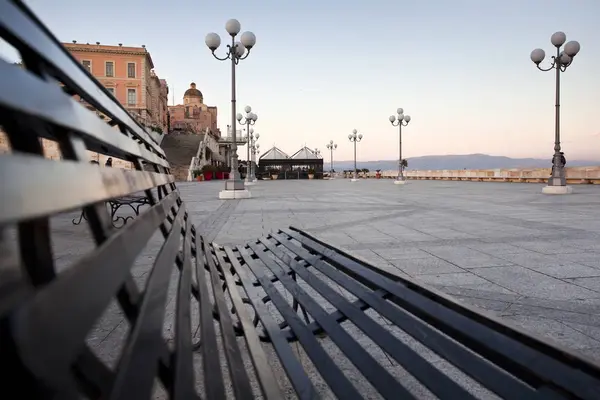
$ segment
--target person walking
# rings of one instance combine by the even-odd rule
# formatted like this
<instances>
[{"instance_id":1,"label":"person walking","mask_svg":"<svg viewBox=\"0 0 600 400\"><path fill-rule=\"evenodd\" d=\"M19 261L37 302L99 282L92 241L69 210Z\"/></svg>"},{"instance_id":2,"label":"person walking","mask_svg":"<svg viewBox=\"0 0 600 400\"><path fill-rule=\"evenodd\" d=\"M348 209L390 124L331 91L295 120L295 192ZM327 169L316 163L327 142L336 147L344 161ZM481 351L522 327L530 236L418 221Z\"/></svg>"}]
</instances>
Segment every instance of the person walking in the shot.
<instances>
[{"instance_id":1,"label":"person walking","mask_svg":"<svg viewBox=\"0 0 600 400\"><path fill-rule=\"evenodd\" d=\"M105 165L105 167L112 167L112 157L109 157L106 162Z\"/></svg>"}]
</instances>

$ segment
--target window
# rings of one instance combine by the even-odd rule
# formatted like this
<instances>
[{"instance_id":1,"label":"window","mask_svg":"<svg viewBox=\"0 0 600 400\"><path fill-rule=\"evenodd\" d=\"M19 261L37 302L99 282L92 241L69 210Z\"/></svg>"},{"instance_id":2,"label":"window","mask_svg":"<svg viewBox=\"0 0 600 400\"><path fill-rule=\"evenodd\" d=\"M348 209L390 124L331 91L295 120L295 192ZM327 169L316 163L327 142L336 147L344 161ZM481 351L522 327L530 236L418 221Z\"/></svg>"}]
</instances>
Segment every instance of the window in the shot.
<instances>
[{"instance_id":1,"label":"window","mask_svg":"<svg viewBox=\"0 0 600 400\"><path fill-rule=\"evenodd\" d=\"M127 67L128 78L135 78L136 76L136 64L134 63L129 63L128 62Z\"/></svg>"},{"instance_id":2,"label":"window","mask_svg":"<svg viewBox=\"0 0 600 400\"><path fill-rule=\"evenodd\" d=\"M107 61L105 64L105 76L108 77L114 77L114 63L111 61Z\"/></svg>"},{"instance_id":3,"label":"window","mask_svg":"<svg viewBox=\"0 0 600 400\"><path fill-rule=\"evenodd\" d=\"M137 89L128 89L127 92L127 104L131 106L135 106L137 101L136 90Z\"/></svg>"},{"instance_id":4,"label":"window","mask_svg":"<svg viewBox=\"0 0 600 400\"><path fill-rule=\"evenodd\" d=\"M82 60L82 64L88 71L89 72L91 73L91 61L89 60Z\"/></svg>"},{"instance_id":5,"label":"window","mask_svg":"<svg viewBox=\"0 0 600 400\"><path fill-rule=\"evenodd\" d=\"M109 88L105 88L114 96L115 94L115 89L111 87L107 87Z\"/></svg>"}]
</instances>

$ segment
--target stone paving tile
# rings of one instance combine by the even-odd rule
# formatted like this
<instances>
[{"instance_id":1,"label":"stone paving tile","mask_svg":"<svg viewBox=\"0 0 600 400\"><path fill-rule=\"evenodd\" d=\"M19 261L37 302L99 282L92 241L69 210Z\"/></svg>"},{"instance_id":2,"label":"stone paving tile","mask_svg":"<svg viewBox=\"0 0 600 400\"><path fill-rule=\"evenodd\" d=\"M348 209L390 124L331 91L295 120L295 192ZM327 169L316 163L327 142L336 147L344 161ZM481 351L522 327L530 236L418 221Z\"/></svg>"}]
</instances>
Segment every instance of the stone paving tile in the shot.
<instances>
[{"instance_id":1,"label":"stone paving tile","mask_svg":"<svg viewBox=\"0 0 600 400\"><path fill-rule=\"evenodd\" d=\"M538 242L534 242L516 243L515 246L521 247L530 250L538 252L544 254L561 254L580 253L581 249L575 248L570 246L566 246L562 243L550 243L543 241Z\"/></svg>"},{"instance_id":2,"label":"stone paving tile","mask_svg":"<svg viewBox=\"0 0 600 400\"><path fill-rule=\"evenodd\" d=\"M379 249L372 250L381 257L389 261L396 260L401 260L419 258L427 258L431 257L429 254L418 248L414 247L397 247L393 248L388 247Z\"/></svg>"},{"instance_id":3,"label":"stone paving tile","mask_svg":"<svg viewBox=\"0 0 600 400\"><path fill-rule=\"evenodd\" d=\"M515 292L480 277L470 272L462 272L458 273L425 274L413 276L419 282L431 285L450 286L464 288L476 288L480 291L486 291L495 293L514 294Z\"/></svg>"},{"instance_id":4,"label":"stone paving tile","mask_svg":"<svg viewBox=\"0 0 600 400\"><path fill-rule=\"evenodd\" d=\"M472 242L474 243L467 244L466 247L492 256L496 256L502 254L511 254L526 253L530 251L528 250L514 245L503 243L494 243Z\"/></svg>"},{"instance_id":5,"label":"stone paving tile","mask_svg":"<svg viewBox=\"0 0 600 400\"><path fill-rule=\"evenodd\" d=\"M490 267L495 266L513 265L512 263L504 259L486 254L469 248L465 246L460 247L454 246L448 246L430 247L420 246L421 249L437 257L460 267L465 268Z\"/></svg>"},{"instance_id":6,"label":"stone paving tile","mask_svg":"<svg viewBox=\"0 0 600 400\"><path fill-rule=\"evenodd\" d=\"M566 279L566 281L570 282L579 286L581 286L599 293L600 295L600 277L597 273L596 276L588 277L575 278L571 279Z\"/></svg>"},{"instance_id":7,"label":"stone paving tile","mask_svg":"<svg viewBox=\"0 0 600 400\"><path fill-rule=\"evenodd\" d=\"M529 268L535 271L557 278L586 278L586 282L589 282L600 276L600 269L598 269L574 263L559 263L552 265L538 266L534 265L530 265ZM571 283L577 283L572 281L571 281ZM597 290L600 290L599 286Z\"/></svg>"},{"instance_id":8,"label":"stone paving tile","mask_svg":"<svg viewBox=\"0 0 600 400\"><path fill-rule=\"evenodd\" d=\"M531 316L513 315L504 315L502 318L510 323L531 331L542 337L547 337L568 348L580 350L582 349L600 347L600 341L571 327L564 323L555 320Z\"/></svg>"},{"instance_id":9,"label":"stone paving tile","mask_svg":"<svg viewBox=\"0 0 600 400\"><path fill-rule=\"evenodd\" d=\"M593 298L597 297L598 293L551 277L521 266L507 266L503 267L478 268L471 271L475 274L501 286L518 293L531 296L557 300L574 299Z\"/></svg>"},{"instance_id":10,"label":"stone paving tile","mask_svg":"<svg viewBox=\"0 0 600 400\"><path fill-rule=\"evenodd\" d=\"M392 260L391 263L398 268L410 275L437 274L459 273L464 272L464 270L451 263L443 260L437 257L430 256L426 258L415 258L396 260Z\"/></svg>"}]
</instances>

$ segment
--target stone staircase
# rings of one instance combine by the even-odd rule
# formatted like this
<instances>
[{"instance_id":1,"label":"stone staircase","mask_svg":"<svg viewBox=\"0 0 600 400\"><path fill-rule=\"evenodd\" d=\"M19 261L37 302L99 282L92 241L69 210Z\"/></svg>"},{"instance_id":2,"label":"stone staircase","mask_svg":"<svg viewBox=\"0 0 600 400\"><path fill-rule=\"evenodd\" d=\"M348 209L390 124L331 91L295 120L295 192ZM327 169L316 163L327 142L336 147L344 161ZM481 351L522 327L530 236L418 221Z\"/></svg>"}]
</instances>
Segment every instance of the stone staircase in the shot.
<instances>
[{"instance_id":1,"label":"stone staircase","mask_svg":"<svg viewBox=\"0 0 600 400\"><path fill-rule=\"evenodd\" d=\"M199 145L203 138L203 135L189 134L169 134L164 137L161 146L170 164L172 173L177 181L186 181L187 179L189 167L192 157L196 156Z\"/></svg>"}]
</instances>

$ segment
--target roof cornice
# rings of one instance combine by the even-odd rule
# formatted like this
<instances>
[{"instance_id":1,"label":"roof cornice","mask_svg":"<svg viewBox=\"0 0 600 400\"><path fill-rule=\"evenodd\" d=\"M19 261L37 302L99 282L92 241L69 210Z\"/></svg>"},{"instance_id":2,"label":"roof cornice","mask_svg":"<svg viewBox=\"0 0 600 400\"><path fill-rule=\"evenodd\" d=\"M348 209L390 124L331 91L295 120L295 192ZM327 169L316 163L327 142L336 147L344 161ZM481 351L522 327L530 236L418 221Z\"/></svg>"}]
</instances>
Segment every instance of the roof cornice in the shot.
<instances>
[{"instance_id":1,"label":"roof cornice","mask_svg":"<svg viewBox=\"0 0 600 400\"><path fill-rule=\"evenodd\" d=\"M136 55L146 55L149 53L145 51L126 50L122 49L110 49L104 48L82 47L70 46L66 48L72 52L76 52L99 53L119 54Z\"/></svg>"},{"instance_id":2,"label":"roof cornice","mask_svg":"<svg viewBox=\"0 0 600 400\"><path fill-rule=\"evenodd\" d=\"M154 66L150 53L142 48L140 50L126 49L120 48L122 47L112 49L104 47L95 47L91 45L83 45L79 46L76 44L65 44L66 49L70 52L94 53L105 54L113 54L128 55L145 56L150 63L151 68L154 68Z\"/></svg>"}]
</instances>

